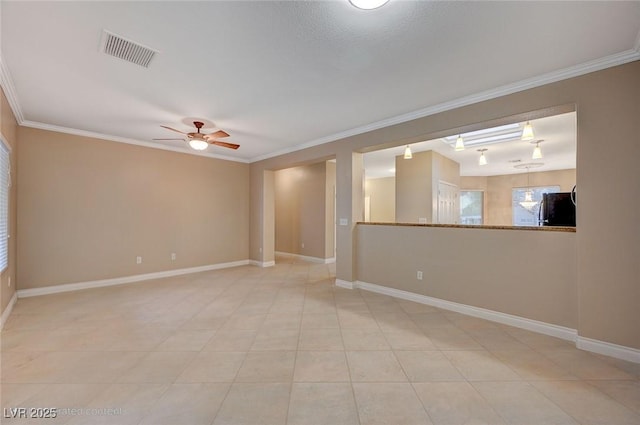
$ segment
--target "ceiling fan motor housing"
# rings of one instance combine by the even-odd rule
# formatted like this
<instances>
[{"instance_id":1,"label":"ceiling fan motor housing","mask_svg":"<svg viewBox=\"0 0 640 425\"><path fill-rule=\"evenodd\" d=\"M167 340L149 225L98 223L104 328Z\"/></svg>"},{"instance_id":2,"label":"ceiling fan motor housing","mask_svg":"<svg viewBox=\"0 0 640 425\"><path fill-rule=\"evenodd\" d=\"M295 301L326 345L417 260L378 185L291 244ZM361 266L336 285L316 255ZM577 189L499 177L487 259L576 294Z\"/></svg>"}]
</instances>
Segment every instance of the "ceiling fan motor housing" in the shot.
<instances>
[{"instance_id":1,"label":"ceiling fan motor housing","mask_svg":"<svg viewBox=\"0 0 640 425\"><path fill-rule=\"evenodd\" d=\"M203 134L201 133L188 133L187 135L189 139L206 140Z\"/></svg>"},{"instance_id":2,"label":"ceiling fan motor housing","mask_svg":"<svg viewBox=\"0 0 640 425\"><path fill-rule=\"evenodd\" d=\"M197 128L197 132L192 132L187 134L188 138L192 139L207 141L202 133L200 133L200 129L204 126L204 123L199 121L194 121L193 123L196 128Z\"/></svg>"}]
</instances>

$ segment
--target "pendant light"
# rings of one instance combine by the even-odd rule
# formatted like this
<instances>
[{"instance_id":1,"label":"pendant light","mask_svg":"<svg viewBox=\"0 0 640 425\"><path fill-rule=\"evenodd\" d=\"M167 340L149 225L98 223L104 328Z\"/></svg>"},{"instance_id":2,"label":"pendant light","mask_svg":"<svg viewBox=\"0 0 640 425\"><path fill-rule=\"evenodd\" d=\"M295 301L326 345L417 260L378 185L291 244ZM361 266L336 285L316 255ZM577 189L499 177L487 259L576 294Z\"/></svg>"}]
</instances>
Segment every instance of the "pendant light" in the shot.
<instances>
[{"instance_id":1,"label":"pendant light","mask_svg":"<svg viewBox=\"0 0 640 425\"><path fill-rule=\"evenodd\" d=\"M529 121L527 121L523 129L522 133L521 140L525 141L529 141L534 139L534 135L533 128Z\"/></svg>"},{"instance_id":2,"label":"pendant light","mask_svg":"<svg viewBox=\"0 0 640 425\"><path fill-rule=\"evenodd\" d=\"M543 157L543 155L541 149L539 145L542 141L543 140L539 140L535 142L536 145L533 151L532 158L533 159L542 159Z\"/></svg>"},{"instance_id":3,"label":"pendant light","mask_svg":"<svg viewBox=\"0 0 640 425\"><path fill-rule=\"evenodd\" d=\"M519 202L519 204L523 207L528 210L530 210L537 205L538 202L533 200L532 197L532 191L528 189L525 193L525 197L524 200Z\"/></svg>"},{"instance_id":4,"label":"pendant light","mask_svg":"<svg viewBox=\"0 0 640 425\"><path fill-rule=\"evenodd\" d=\"M407 145L404 152L404 159L412 159L412 153L409 145Z\"/></svg>"},{"instance_id":5,"label":"pendant light","mask_svg":"<svg viewBox=\"0 0 640 425\"><path fill-rule=\"evenodd\" d=\"M455 146L455 151L461 151L465 150L464 141L461 135L460 134L457 138Z\"/></svg>"},{"instance_id":6,"label":"pendant light","mask_svg":"<svg viewBox=\"0 0 640 425\"><path fill-rule=\"evenodd\" d=\"M483 148L483 149L479 149L476 151L481 152L478 162L478 163L480 166L487 165L487 160L485 155L483 153L489 149Z\"/></svg>"},{"instance_id":7,"label":"pendant light","mask_svg":"<svg viewBox=\"0 0 640 425\"><path fill-rule=\"evenodd\" d=\"M530 188L530 167L526 167L527 171L527 190L525 191L525 195L524 200L519 202L519 204L523 207L528 210L530 210L538 204L538 202L534 200L533 199L533 192Z\"/></svg>"}]
</instances>

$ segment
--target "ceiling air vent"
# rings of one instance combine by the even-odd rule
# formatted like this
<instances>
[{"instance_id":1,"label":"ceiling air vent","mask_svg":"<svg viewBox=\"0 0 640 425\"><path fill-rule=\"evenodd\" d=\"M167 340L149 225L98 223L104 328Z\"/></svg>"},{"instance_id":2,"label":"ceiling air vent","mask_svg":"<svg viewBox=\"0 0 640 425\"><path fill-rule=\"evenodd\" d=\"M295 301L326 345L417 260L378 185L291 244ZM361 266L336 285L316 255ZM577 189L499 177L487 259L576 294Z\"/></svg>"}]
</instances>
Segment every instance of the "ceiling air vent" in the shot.
<instances>
[{"instance_id":1,"label":"ceiling air vent","mask_svg":"<svg viewBox=\"0 0 640 425\"><path fill-rule=\"evenodd\" d=\"M107 54L126 61L148 68L151 61L158 52L158 51L147 47L117 35L105 30L103 36L102 51Z\"/></svg>"}]
</instances>

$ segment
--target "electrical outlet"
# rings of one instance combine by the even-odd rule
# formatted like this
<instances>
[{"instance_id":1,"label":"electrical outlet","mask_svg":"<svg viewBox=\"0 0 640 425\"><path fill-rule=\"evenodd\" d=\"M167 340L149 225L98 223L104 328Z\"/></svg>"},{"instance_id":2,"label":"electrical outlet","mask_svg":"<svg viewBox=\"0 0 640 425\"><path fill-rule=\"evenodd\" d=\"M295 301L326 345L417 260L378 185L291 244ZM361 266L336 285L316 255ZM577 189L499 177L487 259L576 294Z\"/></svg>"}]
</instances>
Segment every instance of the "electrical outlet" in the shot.
<instances>
[{"instance_id":1,"label":"electrical outlet","mask_svg":"<svg viewBox=\"0 0 640 425\"><path fill-rule=\"evenodd\" d=\"M141 256L137 256L136 259L136 264L141 264L142 262L142 258Z\"/></svg>"},{"instance_id":2,"label":"electrical outlet","mask_svg":"<svg viewBox=\"0 0 640 425\"><path fill-rule=\"evenodd\" d=\"M301 248L304 248L305 246L305 244L303 243L301 243Z\"/></svg>"},{"instance_id":3,"label":"electrical outlet","mask_svg":"<svg viewBox=\"0 0 640 425\"><path fill-rule=\"evenodd\" d=\"M417 278L418 280L422 280L423 278L423 272L421 271L417 271Z\"/></svg>"},{"instance_id":4,"label":"electrical outlet","mask_svg":"<svg viewBox=\"0 0 640 425\"><path fill-rule=\"evenodd\" d=\"M174 261L176 260L176 253L171 253L171 260Z\"/></svg>"},{"instance_id":5,"label":"electrical outlet","mask_svg":"<svg viewBox=\"0 0 640 425\"><path fill-rule=\"evenodd\" d=\"M347 226L349 222L347 218L340 218L339 221L339 225L342 226Z\"/></svg>"},{"instance_id":6,"label":"electrical outlet","mask_svg":"<svg viewBox=\"0 0 640 425\"><path fill-rule=\"evenodd\" d=\"M425 217L419 217L418 219L418 223L421 224L427 224L427 218Z\"/></svg>"}]
</instances>

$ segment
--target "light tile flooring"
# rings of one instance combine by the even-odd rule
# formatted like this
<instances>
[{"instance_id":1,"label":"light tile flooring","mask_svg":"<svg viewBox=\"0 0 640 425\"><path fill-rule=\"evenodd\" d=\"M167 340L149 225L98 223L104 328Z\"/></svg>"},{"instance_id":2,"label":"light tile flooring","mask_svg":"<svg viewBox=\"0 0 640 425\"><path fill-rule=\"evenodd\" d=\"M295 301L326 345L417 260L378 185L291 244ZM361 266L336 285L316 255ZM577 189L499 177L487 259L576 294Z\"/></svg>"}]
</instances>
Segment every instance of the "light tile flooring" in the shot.
<instances>
[{"instance_id":1,"label":"light tile flooring","mask_svg":"<svg viewBox=\"0 0 640 425\"><path fill-rule=\"evenodd\" d=\"M540 425L547 424L640 424L640 366L580 351L565 341L377 294L337 288L332 284L333 267L280 259L274 268L242 267L154 281L19 300L2 334L2 407L58 408L56 419L2 419L1 423L78 424L264 425L277 424L301 425L504 424ZM110 407L116 414L105 414Z\"/></svg>"}]
</instances>

